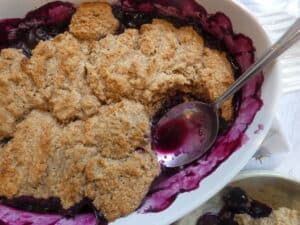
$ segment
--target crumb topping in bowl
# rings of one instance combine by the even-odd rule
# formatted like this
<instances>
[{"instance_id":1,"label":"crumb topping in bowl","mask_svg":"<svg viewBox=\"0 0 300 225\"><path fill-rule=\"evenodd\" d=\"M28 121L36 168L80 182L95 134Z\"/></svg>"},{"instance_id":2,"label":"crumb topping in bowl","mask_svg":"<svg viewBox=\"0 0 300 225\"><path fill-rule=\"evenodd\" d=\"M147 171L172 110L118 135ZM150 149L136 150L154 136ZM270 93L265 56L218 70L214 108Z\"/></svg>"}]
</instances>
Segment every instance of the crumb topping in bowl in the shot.
<instances>
[{"instance_id":1,"label":"crumb topping in bowl","mask_svg":"<svg viewBox=\"0 0 300 225\"><path fill-rule=\"evenodd\" d=\"M288 225L286 224L293 225L299 225L300 223L300 216L298 211L283 207L278 209L277 209L272 212L269 217L262 218L256 219L244 214L237 215L236 214L235 221L237 221L239 225Z\"/></svg>"},{"instance_id":2,"label":"crumb topping in bowl","mask_svg":"<svg viewBox=\"0 0 300 225\"><path fill-rule=\"evenodd\" d=\"M201 216L196 223L198 225L285 225L287 224L292 225L296 225L300 224L300 216L298 210L291 209L284 207L280 207L276 209L272 209L271 207L248 196L244 190L238 187L228 187L223 194L222 198L223 198L224 205L220 211L216 214L211 213L207 213Z\"/></svg>"}]
</instances>

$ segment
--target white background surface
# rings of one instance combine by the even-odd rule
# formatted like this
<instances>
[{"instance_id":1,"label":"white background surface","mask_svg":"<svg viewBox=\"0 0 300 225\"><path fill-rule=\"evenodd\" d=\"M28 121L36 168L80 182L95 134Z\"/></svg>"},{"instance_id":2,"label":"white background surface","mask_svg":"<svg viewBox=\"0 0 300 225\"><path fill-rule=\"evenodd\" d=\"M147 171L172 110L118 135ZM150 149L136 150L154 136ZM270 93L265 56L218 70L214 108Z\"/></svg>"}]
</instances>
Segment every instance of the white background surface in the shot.
<instances>
[{"instance_id":1,"label":"white background surface","mask_svg":"<svg viewBox=\"0 0 300 225\"><path fill-rule=\"evenodd\" d=\"M282 88L283 94L281 97L277 110L277 117L291 146L291 150L284 156L280 162L274 169L275 171L293 178L300 180L300 41L295 46L280 57L281 67L282 65ZM283 32L287 29L300 14L300 0L237 0L249 9L259 20L270 37L273 42L278 39Z\"/></svg>"}]
</instances>

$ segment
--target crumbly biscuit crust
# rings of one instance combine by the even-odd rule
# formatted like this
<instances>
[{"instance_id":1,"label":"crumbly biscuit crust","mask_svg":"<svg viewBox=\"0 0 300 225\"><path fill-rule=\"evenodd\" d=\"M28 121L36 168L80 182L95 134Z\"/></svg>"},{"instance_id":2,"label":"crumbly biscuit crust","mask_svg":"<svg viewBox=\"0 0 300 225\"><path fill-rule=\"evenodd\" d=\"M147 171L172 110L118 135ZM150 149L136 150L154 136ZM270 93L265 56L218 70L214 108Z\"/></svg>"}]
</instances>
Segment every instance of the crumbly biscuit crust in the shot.
<instances>
[{"instance_id":1,"label":"crumbly biscuit crust","mask_svg":"<svg viewBox=\"0 0 300 225\"><path fill-rule=\"evenodd\" d=\"M88 3L83 3L78 6L75 14L72 18L72 21L70 27L70 32L79 39L86 40L98 40L104 37L108 34L115 33L119 27L119 22L113 15L111 6L107 3L96 2L92 3L93 2L86 2Z\"/></svg>"}]
</instances>

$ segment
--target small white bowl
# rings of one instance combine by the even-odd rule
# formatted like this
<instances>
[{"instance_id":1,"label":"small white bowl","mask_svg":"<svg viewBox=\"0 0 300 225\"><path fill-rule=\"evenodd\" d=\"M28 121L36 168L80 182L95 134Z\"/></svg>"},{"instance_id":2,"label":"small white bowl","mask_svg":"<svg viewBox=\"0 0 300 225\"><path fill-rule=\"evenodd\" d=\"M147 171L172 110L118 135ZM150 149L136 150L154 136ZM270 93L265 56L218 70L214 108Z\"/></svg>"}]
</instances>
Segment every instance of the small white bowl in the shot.
<instances>
[{"instance_id":1,"label":"small white bowl","mask_svg":"<svg viewBox=\"0 0 300 225\"><path fill-rule=\"evenodd\" d=\"M229 185L235 187L240 187L247 192L248 195L252 198L268 205L274 209L281 207L285 207L297 210L300 212L300 182L280 175L276 173L264 171L252 171L250 172L244 172L237 176ZM216 195L199 208L195 210L190 214L186 216L173 225L195 225L198 218L202 215L206 213L211 212L215 213L219 211L223 204L222 200L222 196L223 190Z\"/></svg>"},{"instance_id":2,"label":"small white bowl","mask_svg":"<svg viewBox=\"0 0 300 225\"><path fill-rule=\"evenodd\" d=\"M164 211L158 213L142 214L134 213L126 217L116 221L111 225L168 225L182 217L198 207L214 195L230 182L235 175L244 167L260 146L270 127L276 108L280 92L279 85L279 74L277 64L275 63L265 70L265 79L262 90L262 97L264 104L245 134L250 138L244 145L233 154L209 176L202 181L198 189L187 193L180 194L172 205ZM205 7L209 13L213 13L217 11L223 12L230 17L235 31L246 34L253 40L257 50L256 54L261 55L264 50L270 46L270 41L267 35L255 17L243 7L235 1L229 0L199 0L199 3ZM26 0L25 4L23 0L0 0L0 18L15 17L21 17L27 12L51 0ZM264 128L261 132L254 134L260 124L263 124ZM72 0L70 2L78 3L82 0Z\"/></svg>"}]
</instances>

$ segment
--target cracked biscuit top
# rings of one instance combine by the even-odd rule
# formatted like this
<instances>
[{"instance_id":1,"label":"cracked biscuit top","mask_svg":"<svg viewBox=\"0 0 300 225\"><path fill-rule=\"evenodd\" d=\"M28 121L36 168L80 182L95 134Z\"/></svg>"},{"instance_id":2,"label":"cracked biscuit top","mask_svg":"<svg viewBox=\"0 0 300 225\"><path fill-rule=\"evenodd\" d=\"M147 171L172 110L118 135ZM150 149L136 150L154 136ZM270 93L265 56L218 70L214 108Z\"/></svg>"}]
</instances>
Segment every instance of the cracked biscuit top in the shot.
<instances>
[{"instance_id":1,"label":"cracked biscuit top","mask_svg":"<svg viewBox=\"0 0 300 225\"><path fill-rule=\"evenodd\" d=\"M38 198L58 197L66 210L86 197L92 200L97 209L101 210L109 221L130 213L138 207L153 181L160 171L160 167L154 154L151 150L150 136L151 118L166 99L178 91L210 101L214 100L223 93L234 80L232 68L224 52L213 50L205 46L202 37L190 27L175 28L171 23L161 19L155 19L149 24L142 25L140 29L127 29L121 34L115 34L119 26L119 21L113 16L111 7L105 3L86 3L79 5L72 19L69 31L52 39L40 42L34 49L30 58L26 58L19 50L5 49L0 52L0 139L11 138L9 142L0 146L0 196L11 198L22 196L32 196ZM228 100L222 107L220 114L226 121L233 118L232 100Z\"/></svg>"}]
</instances>

